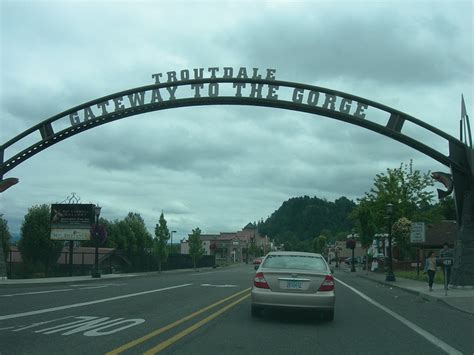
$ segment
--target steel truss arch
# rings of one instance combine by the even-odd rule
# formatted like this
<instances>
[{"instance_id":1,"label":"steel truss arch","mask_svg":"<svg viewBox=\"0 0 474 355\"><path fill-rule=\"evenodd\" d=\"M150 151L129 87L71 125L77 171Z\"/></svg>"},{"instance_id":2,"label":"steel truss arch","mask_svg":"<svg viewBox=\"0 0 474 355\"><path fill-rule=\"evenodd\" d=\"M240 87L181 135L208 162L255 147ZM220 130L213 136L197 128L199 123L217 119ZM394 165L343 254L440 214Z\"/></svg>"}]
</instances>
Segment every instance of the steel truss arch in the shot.
<instances>
[{"instance_id":1,"label":"steel truss arch","mask_svg":"<svg viewBox=\"0 0 474 355\"><path fill-rule=\"evenodd\" d=\"M471 167L452 157L444 154L402 132L403 125L407 121L445 140L448 146L462 151L468 148L461 141L426 123L402 112L370 100L346 93L321 87L285 81L260 79L209 78L205 79L170 82L139 87L105 96L74 107L45 120L18 135L0 146L0 157L1 161L0 178L6 173L21 163L43 150L67 138L94 127L123 118L149 112L181 107L213 105L240 105L270 107L309 113L339 120L365 128L381 134L398 141L419 151L445 165L468 175L472 175ZM381 124L333 109L288 100L270 99L262 97L226 96L177 98L173 99L129 107L119 111L110 112L56 131L52 128L54 123L87 108L128 96L137 95L154 90L167 89L185 86L211 84L225 84L227 83L248 85L270 85L274 87L321 93L364 105L368 107L377 109L390 115L385 125ZM4 153L22 139L39 134L41 138L26 148L12 155L4 161Z\"/></svg>"}]
</instances>

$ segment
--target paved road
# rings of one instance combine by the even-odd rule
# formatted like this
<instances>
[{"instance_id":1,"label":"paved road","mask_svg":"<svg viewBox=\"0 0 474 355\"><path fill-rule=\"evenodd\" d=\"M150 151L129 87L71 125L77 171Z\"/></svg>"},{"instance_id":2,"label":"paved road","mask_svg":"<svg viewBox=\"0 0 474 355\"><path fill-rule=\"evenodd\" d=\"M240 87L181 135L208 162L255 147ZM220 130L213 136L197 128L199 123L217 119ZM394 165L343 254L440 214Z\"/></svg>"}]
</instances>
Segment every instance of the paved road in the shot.
<instances>
[{"instance_id":1,"label":"paved road","mask_svg":"<svg viewBox=\"0 0 474 355\"><path fill-rule=\"evenodd\" d=\"M85 283L27 287L0 287L0 354L93 354L116 353L130 354L159 352L169 354L339 354L343 353L352 354L438 354L457 353L470 354L474 352L472 315L456 311L442 304L426 301L402 290L380 285L344 272L336 272L337 284L336 314L334 322L329 323L315 319L317 315L306 312L298 313L278 311L267 311L262 319L253 319L250 315L250 300L248 296L254 272L250 265L240 265L223 269L160 275Z\"/></svg>"}]
</instances>

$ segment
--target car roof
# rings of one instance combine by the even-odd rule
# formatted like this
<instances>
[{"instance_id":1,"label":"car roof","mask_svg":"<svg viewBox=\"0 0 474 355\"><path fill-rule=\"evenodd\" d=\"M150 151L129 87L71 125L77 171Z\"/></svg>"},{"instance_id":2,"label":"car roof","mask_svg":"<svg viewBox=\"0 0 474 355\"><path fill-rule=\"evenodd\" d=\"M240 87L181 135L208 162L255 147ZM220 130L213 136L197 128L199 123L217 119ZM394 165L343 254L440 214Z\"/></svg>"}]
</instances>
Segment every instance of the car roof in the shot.
<instances>
[{"instance_id":1,"label":"car roof","mask_svg":"<svg viewBox=\"0 0 474 355\"><path fill-rule=\"evenodd\" d=\"M305 252L291 251L273 251L267 254L268 255L282 255L280 256L287 255L302 256L321 257L321 258L323 257L321 254Z\"/></svg>"}]
</instances>

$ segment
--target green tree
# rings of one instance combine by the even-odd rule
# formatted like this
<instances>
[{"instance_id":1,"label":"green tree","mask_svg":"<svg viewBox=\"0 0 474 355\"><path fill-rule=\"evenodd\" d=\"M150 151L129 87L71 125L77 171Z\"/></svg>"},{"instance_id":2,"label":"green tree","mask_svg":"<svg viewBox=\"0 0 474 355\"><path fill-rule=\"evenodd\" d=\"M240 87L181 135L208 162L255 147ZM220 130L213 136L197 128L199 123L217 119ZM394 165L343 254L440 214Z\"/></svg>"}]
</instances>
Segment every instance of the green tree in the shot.
<instances>
[{"instance_id":1,"label":"green tree","mask_svg":"<svg viewBox=\"0 0 474 355\"><path fill-rule=\"evenodd\" d=\"M3 215L0 215L0 240L1 244L4 254L5 258L6 258L10 249L11 239L11 235L8 227L8 223L3 217Z\"/></svg>"},{"instance_id":2,"label":"green tree","mask_svg":"<svg viewBox=\"0 0 474 355\"><path fill-rule=\"evenodd\" d=\"M129 212L125 218L124 223L128 226L133 237L134 248L137 254L142 255L148 252L152 247L153 243L153 239L150 233L146 228L145 223L143 219L139 213Z\"/></svg>"},{"instance_id":3,"label":"green tree","mask_svg":"<svg viewBox=\"0 0 474 355\"><path fill-rule=\"evenodd\" d=\"M414 170L412 162L409 164L401 164L399 168L391 169L387 169L386 173L377 174L374 180L374 184L370 191L362 198L358 200L359 203L351 215L357 222L361 235L370 239L371 235L378 230L387 230L386 211L386 207L388 203L393 204L393 208L394 214L391 220L396 221L402 217L412 220L429 222L433 220L432 206L431 203L434 196L434 192L428 188L434 185L429 173L423 174L418 170Z\"/></svg>"},{"instance_id":4,"label":"green tree","mask_svg":"<svg viewBox=\"0 0 474 355\"><path fill-rule=\"evenodd\" d=\"M154 251L158 258L158 264L159 272L161 272L162 263L167 261L168 255L168 251L167 244L170 237L170 233L167 226L167 221L165 220L163 212L162 212L159 219L159 224L156 225L155 230L155 237L156 235L154 246Z\"/></svg>"},{"instance_id":5,"label":"green tree","mask_svg":"<svg viewBox=\"0 0 474 355\"><path fill-rule=\"evenodd\" d=\"M62 250L64 242L58 241L54 241L50 239L50 209L48 205L45 204L29 208L28 212L25 216L21 228L21 237L18 246L22 256L24 263L32 265L34 267L42 267L45 271L45 276L48 276L48 269L57 262L59 256Z\"/></svg>"},{"instance_id":6,"label":"green tree","mask_svg":"<svg viewBox=\"0 0 474 355\"><path fill-rule=\"evenodd\" d=\"M454 199L452 196L448 196L438 201L440 202L438 202L435 206L435 207L442 219L447 220L456 220L456 213Z\"/></svg>"},{"instance_id":7,"label":"green tree","mask_svg":"<svg viewBox=\"0 0 474 355\"><path fill-rule=\"evenodd\" d=\"M430 221L430 217L429 208L434 197L434 192L429 189L434 184L429 172L425 174L413 169L412 160L409 164L401 164L399 168L392 169L388 168L386 173L377 174L374 180L374 184L370 191L359 201L359 206L364 203L364 208L369 208L372 212L373 222L377 227L385 226L387 222L385 221L387 204L390 203L394 205L394 213L393 220L395 221L402 217L405 217L411 220L424 221Z\"/></svg>"},{"instance_id":8,"label":"green tree","mask_svg":"<svg viewBox=\"0 0 474 355\"><path fill-rule=\"evenodd\" d=\"M373 241L377 228L374 218L374 215L369 202L365 200L360 202L356 209L353 210L350 217L355 220L358 228L359 233L359 240L362 246L366 250L366 254ZM365 263L368 264L368 258Z\"/></svg>"},{"instance_id":9,"label":"green tree","mask_svg":"<svg viewBox=\"0 0 474 355\"><path fill-rule=\"evenodd\" d=\"M200 236L201 236L201 230L198 228L194 229L193 229L188 241L189 249L189 253L193 261L193 265L194 269L196 269L196 265L198 260L204 255L204 250L203 243Z\"/></svg>"},{"instance_id":10,"label":"green tree","mask_svg":"<svg viewBox=\"0 0 474 355\"><path fill-rule=\"evenodd\" d=\"M327 244L327 237L323 235L319 235L318 237L314 238L313 243L313 252L321 254L324 252Z\"/></svg>"}]
</instances>

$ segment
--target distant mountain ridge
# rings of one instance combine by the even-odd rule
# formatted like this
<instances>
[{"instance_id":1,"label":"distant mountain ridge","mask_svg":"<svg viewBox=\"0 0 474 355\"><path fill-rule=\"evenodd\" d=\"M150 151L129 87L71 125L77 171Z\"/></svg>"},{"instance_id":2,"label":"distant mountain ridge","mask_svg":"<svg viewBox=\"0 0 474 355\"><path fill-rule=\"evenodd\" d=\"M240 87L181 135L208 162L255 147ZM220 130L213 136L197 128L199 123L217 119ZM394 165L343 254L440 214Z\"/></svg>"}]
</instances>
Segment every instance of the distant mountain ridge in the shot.
<instances>
[{"instance_id":1,"label":"distant mountain ridge","mask_svg":"<svg viewBox=\"0 0 474 355\"><path fill-rule=\"evenodd\" d=\"M356 206L354 202L344 197L340 197L333 202L315 197L304 196L292 198L286 201L266 220L259 223L258 228L260 233L274 239L279 243L289 241L298 244L298 242L308 242L320 235L322 231L329 231L332 236L342 233L350 232L354 226L354 222L349 219L349 215Z\"/></svg>"}]
</instances>

